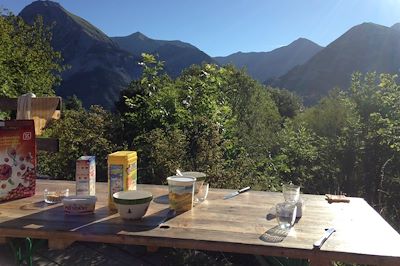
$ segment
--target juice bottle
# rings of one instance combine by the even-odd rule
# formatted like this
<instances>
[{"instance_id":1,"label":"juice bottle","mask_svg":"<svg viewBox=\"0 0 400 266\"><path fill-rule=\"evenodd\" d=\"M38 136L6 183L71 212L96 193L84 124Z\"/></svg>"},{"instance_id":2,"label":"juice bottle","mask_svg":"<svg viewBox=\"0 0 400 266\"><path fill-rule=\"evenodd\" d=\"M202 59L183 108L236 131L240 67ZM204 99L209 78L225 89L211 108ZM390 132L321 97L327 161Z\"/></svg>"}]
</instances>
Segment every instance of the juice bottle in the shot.
<instances>
[{"instance_id":1,"label":"juice bottle","mask_svg":"<svg viewBox=\"0 0 400 266\"><path fill-rule=\"evenodd\" d=\"M112 196L115 192L127 190L136 190L137 182L137 155L136 151L118 151L108 155L108 197L109 208L112 210L116 210L116 206L114 205Z\"/></svg>"}]
</instances>

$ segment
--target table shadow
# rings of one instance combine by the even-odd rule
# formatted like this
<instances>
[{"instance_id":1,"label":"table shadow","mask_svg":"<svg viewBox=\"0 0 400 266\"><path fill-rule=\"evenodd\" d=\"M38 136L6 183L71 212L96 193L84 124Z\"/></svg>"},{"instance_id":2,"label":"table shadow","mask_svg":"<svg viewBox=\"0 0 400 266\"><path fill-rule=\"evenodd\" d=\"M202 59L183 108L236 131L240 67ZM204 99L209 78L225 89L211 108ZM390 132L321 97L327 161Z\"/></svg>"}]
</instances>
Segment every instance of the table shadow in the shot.
<instances>
[{"instance_id":1,"label":"table shadow","mask_svg":"<svg viewBox=\"0 0 400 266\"><path fill-rule=\"evenodd\" d=\"M281 242L288 236L289 232L289 230L282 229L281 227L277 225L277 226L274 227L269 229L259 237L259 239L265 242L272 243L276 243Z\"/></svg>"},{"instance_id":2,"label":"table shadow","mask_svg":"<svg viewBox=\"0 0 400 266\"><path fill-rule=\"evenodd\" d=\"M268 211L267 216L266 214L266 219L268 220L272 220L276 218L276 212L275 208L270 208Z\"/></svg>"},{"instance_id":3,"label":"table shadow","mask_svg":"<svg viewBox=\"0 0 400 266\"><path fill-rule=\"evenodd\" d=\"M154 202L160 204L169 204L169 197L167 193L166 195L162 195L157 197L153 199Z\"/></svg>"},{"instance_id":4,"label":"table shadow","mask_svg":"<svg viewBox=\"0 0 400 266\"><path fill-rule=\"evenodd\" d=\"M167 229L170 227L165 223L169 220L174 218L178 215L168 207L151 214L145 215L142 219L136 220L124 220L114 211L110 211L107 206L97 208L93 214L77 216L71 215L66 215L62 204L47 204L43 200L35 202L28 203L21 206L16 212L26 212L28 213L17 218L11 218L0 223L0 229L17 229L21 230L56 231L77 232L99 234L97 233L117 234L122 231L133 232L148 231L159 227L162 229ZM30 234L34 235L37 233L31 232ZM37 211L34 213L31 211Z\"/></svg>"},{"instance_id":5,"label":"table shadow","mask_svg":"<svg viewBox=\"0 0 400 266\"><path fill-rule=\"evenodd\" d=\"M269 221L275 219L276 219L276 212L275 208L270 208L267 213L266 218ZM301 218L302 217L296 217L294 224L295 222L295 224L299 222Z\"/></svg>"}]
</instances>

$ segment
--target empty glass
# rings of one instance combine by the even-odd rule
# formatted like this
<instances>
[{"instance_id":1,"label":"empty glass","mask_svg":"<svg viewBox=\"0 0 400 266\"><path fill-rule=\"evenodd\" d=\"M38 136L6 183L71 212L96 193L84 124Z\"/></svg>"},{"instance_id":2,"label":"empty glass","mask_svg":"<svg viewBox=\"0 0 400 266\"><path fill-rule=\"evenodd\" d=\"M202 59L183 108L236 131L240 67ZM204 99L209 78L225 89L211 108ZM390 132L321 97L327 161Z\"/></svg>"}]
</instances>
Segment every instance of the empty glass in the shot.
<instances>
[{"instance_id":1,"label":"empty glass","mask_svg":"<svg viewBox=\"0 0 400 266\"><path fill-rule=\"evenodd\" d=\"M295 204L287 202L283 202L285 203L278 203L276 206L276 217L280 228L287 230L291 228L294 224L296 217L297 208Z\"/></svg>"},{"instance_id":2,"label":"empty glass","mask_svg":"<svg viewBox=\"0 0 400 266\"><path fill-rule=\"evenodd\" d=\"M199 203L204 201L205 200L206 200L208 194L209 188L209 183L204 183L199 190L197 195L195 197L195 203Z\"/></svg>"},{"instance_id":3,"label":"empty glass","mask_svg":"<svg viewBox=\"0 0 400 266\"><path fill-rule=\"evenodd\" d=\"M291 203L295 203L299 200L300 194L300 186L298 186L291 184L284 184L283 187L283 194L285 201Z\"/></svg>"}]
</instances>

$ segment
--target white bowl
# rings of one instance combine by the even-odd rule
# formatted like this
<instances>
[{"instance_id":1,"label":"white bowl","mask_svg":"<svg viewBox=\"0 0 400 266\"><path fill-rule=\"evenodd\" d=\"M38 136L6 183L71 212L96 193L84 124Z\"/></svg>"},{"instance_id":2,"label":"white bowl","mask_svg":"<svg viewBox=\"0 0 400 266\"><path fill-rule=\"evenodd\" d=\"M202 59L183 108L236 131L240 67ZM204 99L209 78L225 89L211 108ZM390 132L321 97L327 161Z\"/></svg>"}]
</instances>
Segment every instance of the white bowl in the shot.
<instances>
[{"instance_id":1,"label":"white bowl","mask_svg":"<svg viewBox=\"0 0 400 266\"><path fill-rule=\"evenodd\" d=\"M133 220L142 218L145 214L153 197L151 193L146 191L129 190L131 191L123 191L117 192L113 194L113 199L116 206L120 215L124 219L129 219Z\"/></svg>"},{"instance_id":2,"label":"white bowl","mask_svg":"<svg viewBox=\"0 0 400 266\"><path fill-rule=\"evenodd\" d=\"M72 215L80 215L91 214L94 212L95 208L95 204L97 200L98 199L94 196L71 196L67 197L64 197L62 200L64 206L64 210L65 214Z\"/></svg>"}]
</instances>

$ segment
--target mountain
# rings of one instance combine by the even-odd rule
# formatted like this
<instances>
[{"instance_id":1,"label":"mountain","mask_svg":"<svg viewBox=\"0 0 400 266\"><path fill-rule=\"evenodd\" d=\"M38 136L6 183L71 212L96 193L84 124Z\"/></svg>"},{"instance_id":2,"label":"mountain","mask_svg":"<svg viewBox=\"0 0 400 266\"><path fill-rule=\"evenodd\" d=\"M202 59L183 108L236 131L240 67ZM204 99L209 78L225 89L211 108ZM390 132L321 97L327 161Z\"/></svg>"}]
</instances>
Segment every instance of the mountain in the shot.
<instances>
[{"instance_id":1,"label":"mountain","mask_svg":"<svg viewBox=\"0 0 400 266\"><path fill-rule=\"evenodd\" d=\"M246 53L238 52L225 57L213 57L220 65L232 64L239 68L245 68L250 76L262 82L272 78L282 76L295 66L303 64L322 49L322 47L315 43L305 38L300 38L286 46L278 48L269 52L252 52Z\"/></svg>"},{"instance_id":2,"label":"mountain","mask_svg":"<svg viewBox=\"0 0 400 266\"><path fill-rule=\"evenodd\" d=\"M144 52L158 55L160 60L165 61L165 65L164 66L166 71L170 76L175 77L179 75L182 70L193 64L200 64L204 62L211 63L215 63L215 61L209 56L191 44L176 40L172 41L158 40L152 39L139 32L123 37L112 37L111 39L117 43L122 49L133 54L134 55L139 56Z\"/></svg>"},{"instance_id":3,"label":"mountain","mask_svg":"<svg viewBox=\"0 0 400 266\"><path fill-rule=\"evenodd\" d=\"M44 23L47 25L55 24L52 30L53 35L52 40L52 46L56 51L60 51L64 59L64 63L71 67L62 74L62 83L56 90L57 94L64 97L74 94L78 96L83 102L85 106L89 106L93 104L98 104L110 109L118 97L120 89L127 85L132 79L138 77L141 71L137 63L139 58L121 49L116 43L100 30L85 20L65 10L60 4L49 1L36 1L25 7L19 14L27 23L32 23L35 17L39 15L43 17Z\"/></svg>"},{"instance_id":4,"label":"mountain","mask_svg":"<svg viewBox=\"0 0 400 266\"><path fill-rule=\"evenodd\" d=\"M315 103L323 96L327 95L328 91L335 87L339 87L345 90L350 85L351 75L354 71L367 72L375 71L379 73L398 73L400 68L400 24L395 24L392 28L370 23L364 23L353 27L318 53L306 63L293 69L278 79L273 80L268 83L272 85L296 91L299 95L303 96L306 104L311 104Z\"/></svg>"}]
</instances>

